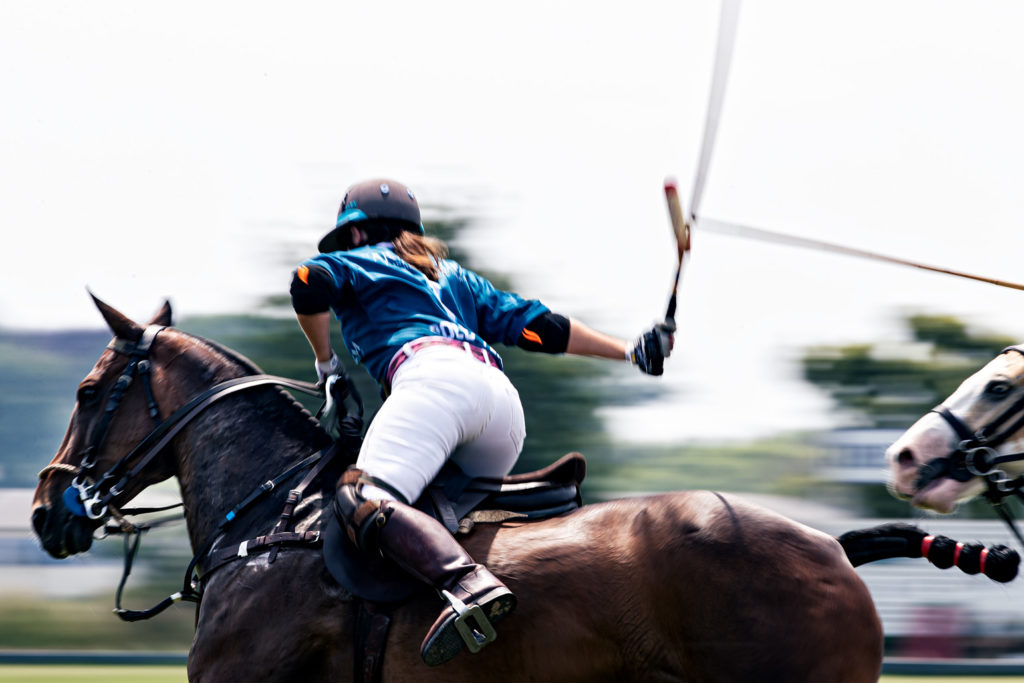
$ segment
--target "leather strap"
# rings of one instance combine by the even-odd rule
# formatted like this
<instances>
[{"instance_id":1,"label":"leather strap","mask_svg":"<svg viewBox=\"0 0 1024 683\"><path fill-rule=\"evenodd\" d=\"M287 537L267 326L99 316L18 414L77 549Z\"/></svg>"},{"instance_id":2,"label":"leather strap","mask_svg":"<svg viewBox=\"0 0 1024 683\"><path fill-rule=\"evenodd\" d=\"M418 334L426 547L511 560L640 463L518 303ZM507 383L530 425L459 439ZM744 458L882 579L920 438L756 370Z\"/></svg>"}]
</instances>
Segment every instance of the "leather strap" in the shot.
<instances>
[{"instance_id":1,"label":"leather strap","mask_svg":"<svg viewBox=\"0 0 1024 683\"><path fill-rule=\"evenodd\" d=\"M391 618L390 612L383 606L360 599L357 603L356 632L353 642L355 650L354 655L354 682L359 683L380 683L383 659Z\"/></svg>"},{"instance_id":2,"label":"leather strap","mask_svg":"<svg viewBox=\"0 0 1024 683\"><path fill-rule=\"evenodd\" d=\"M243 542L235 547L224 548L210 553L208 557L208 565L204 566L204 581L215 570L233 561L250 556L265 549L281 545L302 546L314 546L320 544L320 531L306 531L304 532L289 532L273 533L257 537Z\"/></svg>"}]
</instances>

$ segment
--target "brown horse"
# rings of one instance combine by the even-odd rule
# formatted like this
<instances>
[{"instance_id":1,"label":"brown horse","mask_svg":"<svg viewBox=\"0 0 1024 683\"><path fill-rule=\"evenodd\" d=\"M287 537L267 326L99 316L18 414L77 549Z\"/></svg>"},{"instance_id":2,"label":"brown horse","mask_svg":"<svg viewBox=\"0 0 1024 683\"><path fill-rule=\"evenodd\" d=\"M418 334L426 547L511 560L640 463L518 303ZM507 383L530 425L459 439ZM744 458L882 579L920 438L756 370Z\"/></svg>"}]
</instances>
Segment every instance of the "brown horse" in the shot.
<instances>
[{"instance_id":1,"label":"brown horse","mask_svg":"<svg viewBox=\"0 0 1024 683\"><path fill-rule=\"evenodd\" d=\"M464 654L435 669L421 663L417 646L442 603L427 589L395 610L382 671L383 681L828 681L832 683L877 681L882 665L882 630L872 599L836 539L732 496L694 491L612 501L543 521L480 525L463 542L473 557L487 564L519 596L519 610L500 624L498 641L476 655ZM175 476L179 483L193 551L208 548L228 510L266 479L311 454L328 440L311 415L281 389L270 386L241 392L207 407L149 457L139 442L153 445L151 408L163 420L220 382L259 373L249 361L211 342L169 327L153 336L148 330L171 323L168 304L147 327L96 301L116 338L81 384L65 439L37 488L31 521L46 551L58 558L89 550L93 532L107 516L151 484ZM204 577L188 671L190 681L351 681L354 669L355 601L328 573L318 549L287 547L271 562L266 551L238 558ZM285 500L285 485L243 512L222 532L212 549L234 548L274 527ZM319 475L294 515L296 532L318 529L324 501L332 495L339 468L328 468ZM145 379L117 389L128 365L146 360ZM65 496L73 479L91 497L82 516L82 496Z\"/></svg>"}]
</instances>

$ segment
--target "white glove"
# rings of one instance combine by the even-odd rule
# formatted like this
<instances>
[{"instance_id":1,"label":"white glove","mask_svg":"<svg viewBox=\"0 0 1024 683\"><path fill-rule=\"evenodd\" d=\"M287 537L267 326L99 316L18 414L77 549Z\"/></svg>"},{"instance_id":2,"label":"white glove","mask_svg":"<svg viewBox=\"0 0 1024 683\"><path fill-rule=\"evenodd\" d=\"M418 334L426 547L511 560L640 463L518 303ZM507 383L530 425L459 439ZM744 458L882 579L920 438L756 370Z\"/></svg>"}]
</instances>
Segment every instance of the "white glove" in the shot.
<instances>
[{"instance_id":1,"label":"white glove","mask_svg":"<svg viewBox=\"0 0 1024 683\"><path fill-rule=\"evenodd\" d=\"M339 366L339 359L332 349L331 358L327 361L315 361L315 367L318 378L318 382L324 382L327 377L337 373Z\"/></svg>"}]
</instances>

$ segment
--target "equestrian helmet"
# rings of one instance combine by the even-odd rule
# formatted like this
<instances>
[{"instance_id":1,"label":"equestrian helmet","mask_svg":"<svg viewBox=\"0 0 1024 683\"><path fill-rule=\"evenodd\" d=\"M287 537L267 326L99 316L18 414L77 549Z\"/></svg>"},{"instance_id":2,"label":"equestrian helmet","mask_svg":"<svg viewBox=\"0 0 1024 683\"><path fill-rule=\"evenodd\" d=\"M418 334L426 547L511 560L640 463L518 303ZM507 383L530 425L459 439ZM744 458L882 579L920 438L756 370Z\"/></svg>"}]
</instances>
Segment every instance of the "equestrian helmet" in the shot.
<instances>
[{"instance_id":1,"label":"equestrian helmet","mask_svg":"<svg viewBox=\"0 0 1024 683\"><path fill-rule=\"evenodd\" d=\"M367 227L374 226L381 230L375 237L391 240L403 231L424 234L419 207L414 193L404 184L389 179L373 179L357 183L348 188L338 212L335 228L320 240L318 248L321 253L348 249L352 247L350 228L356 223L368 221Z\"/></svg>"}]
</instances>

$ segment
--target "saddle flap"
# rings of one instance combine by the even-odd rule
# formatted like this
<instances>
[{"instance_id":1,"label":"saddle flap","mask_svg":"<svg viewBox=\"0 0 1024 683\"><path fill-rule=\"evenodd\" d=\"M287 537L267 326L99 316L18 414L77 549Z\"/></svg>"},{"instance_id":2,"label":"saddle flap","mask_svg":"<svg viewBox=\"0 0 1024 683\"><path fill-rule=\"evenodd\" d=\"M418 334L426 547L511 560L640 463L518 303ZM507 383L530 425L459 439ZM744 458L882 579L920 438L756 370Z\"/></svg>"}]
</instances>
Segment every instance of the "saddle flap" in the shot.
<instances>
[{"instance_id":1,"label":"saddle flap","mask_svg":"<svg viewBox=\"0 0 1024 683\"><path fill-rule=\"evenodd\" d=\"M381 556L361 552L350 539L336 516L330 513L324 515L323 542L322 554L328 570L338 583L355 596L374 603L391 603L404 601L420 590L423 586L391 561Z\"/></svg>"}]
</instances>

